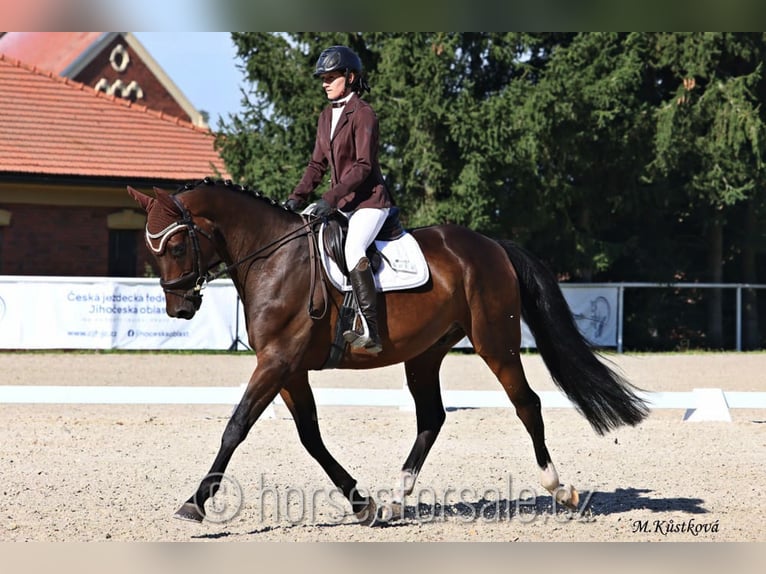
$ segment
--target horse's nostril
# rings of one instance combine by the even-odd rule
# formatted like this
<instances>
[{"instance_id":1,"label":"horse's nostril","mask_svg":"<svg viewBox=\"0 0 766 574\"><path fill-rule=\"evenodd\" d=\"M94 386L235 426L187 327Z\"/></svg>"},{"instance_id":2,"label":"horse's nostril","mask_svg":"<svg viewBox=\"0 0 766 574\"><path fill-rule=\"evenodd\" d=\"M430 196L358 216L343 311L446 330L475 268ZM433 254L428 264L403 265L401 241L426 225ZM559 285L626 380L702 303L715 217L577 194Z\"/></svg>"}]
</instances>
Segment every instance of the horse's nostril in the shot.
<instances>
[{"instance_id":1,"label":"horse's nostril","mask_svg":"<svg viewBox=\"0 0 766 574\"><path fill-rule=\"evenodd\" d=\"M190 319L194 316L195 312L194 310L185 309L181 309L176 312L176 316L177 318L189 320Z\"/></svg>"}]
</instances>

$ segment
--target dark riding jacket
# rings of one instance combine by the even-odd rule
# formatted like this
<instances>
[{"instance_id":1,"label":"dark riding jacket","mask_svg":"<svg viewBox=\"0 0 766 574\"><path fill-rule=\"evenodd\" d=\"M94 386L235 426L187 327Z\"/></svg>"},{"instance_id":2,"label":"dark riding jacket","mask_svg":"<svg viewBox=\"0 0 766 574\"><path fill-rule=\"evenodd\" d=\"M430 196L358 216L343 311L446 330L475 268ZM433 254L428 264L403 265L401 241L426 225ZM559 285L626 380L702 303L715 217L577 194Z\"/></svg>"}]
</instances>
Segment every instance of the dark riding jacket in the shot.
<instances>
[{"instance_id":1,"label":"dark riding jacket","mask_svg":"<svg viewBox=\"0 0 766 574\"><path fill-rule=\"evenodd\" d=\"M331 169L331 187L322 197L332 206L346 212L351 212L361 207L383 208L392 206L391 196L385 185L378 159L378 141L379 133L377 116L369 104L355 95L346 104L338 121L332 140L330 136L332 117L332 105L327 106L319 116L316 139L313 153L302 178L289 197L305 203L311 193L321 182L327 170Z\"/></svg>"}]
</instances>

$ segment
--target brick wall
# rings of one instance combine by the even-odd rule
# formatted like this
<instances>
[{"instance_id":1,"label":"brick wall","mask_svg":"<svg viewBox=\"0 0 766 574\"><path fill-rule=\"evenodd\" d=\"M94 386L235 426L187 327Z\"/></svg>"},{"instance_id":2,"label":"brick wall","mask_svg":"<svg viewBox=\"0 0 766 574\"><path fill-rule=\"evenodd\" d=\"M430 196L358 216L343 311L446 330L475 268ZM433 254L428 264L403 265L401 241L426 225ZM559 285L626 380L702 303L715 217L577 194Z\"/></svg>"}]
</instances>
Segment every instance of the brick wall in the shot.
<instances>
[{"instance_id":1,"label":"brick wall","mask_svg":"<svg viewBox=\"0 0 766 574\"><path fill-rule=\"evenodd\" d=\"M108 272L108 248L109 230L107 226L107 217L115 208L31 205L20 204L6 205L0 204L0 209L11 211L11 221L9 226L0 229L3 234L2 255L0 262L0 275L85 276L106 276ZM137 276L144 276L145 264L154 262L144 244L142 231L137 229Z\"/></svg>"}]
</instances>

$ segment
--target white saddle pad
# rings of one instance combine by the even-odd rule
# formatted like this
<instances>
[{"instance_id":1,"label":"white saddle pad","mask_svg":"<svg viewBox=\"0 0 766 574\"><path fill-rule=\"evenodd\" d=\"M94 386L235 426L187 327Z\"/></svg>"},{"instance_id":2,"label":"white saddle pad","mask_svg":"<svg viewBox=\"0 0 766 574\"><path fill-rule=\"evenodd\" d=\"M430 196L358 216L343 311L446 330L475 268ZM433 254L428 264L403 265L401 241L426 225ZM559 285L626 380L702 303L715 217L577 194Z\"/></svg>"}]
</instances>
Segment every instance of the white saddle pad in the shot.
<instances>
[{"instance_id":1,"label":"white saddle pad","mask_svg":"<svg viewBox=\"0 0 766 574\"><path fill-rule=\"evenodd\" d=\"M430 276L427 263L420 247L415 238L406 231L403 236L393 241L375 241L376 246L383 256L381 266L375 274L375 280L378 291L404 290L418 287L426 283ZM332 284L342 292L350 291L352 287L335 262L325 251L323 238L325 229L323 224L320 230L319 241L322 262Z\"/></svg>"}]
</instances>

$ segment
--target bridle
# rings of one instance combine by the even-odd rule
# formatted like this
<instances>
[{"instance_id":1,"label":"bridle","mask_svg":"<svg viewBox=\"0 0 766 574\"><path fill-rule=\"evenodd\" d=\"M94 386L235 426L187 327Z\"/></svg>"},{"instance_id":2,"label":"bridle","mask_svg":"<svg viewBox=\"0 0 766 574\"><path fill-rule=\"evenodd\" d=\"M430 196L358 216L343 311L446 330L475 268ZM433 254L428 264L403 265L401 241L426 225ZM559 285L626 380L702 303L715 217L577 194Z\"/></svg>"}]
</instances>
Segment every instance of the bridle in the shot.
<instances>
[{"instance_id":1,"label":"bridle","mask_svg":"<svg viewBox=\"0 0 766 574\"><path fill-rule=\"evenodd\" d=\"M205 283L211 279L210 269L215 265L209 266L203 270L202 255L199 240L199 235L206 237L212 244L213 238L210 233L198 226L183 203L174 196L170 196L177 208L181 214L181 219L171 224L161 231L156 233L150 233L147 225L145 233L147 245L156 256L163 253L169 238L179 232L186 231L191 243L193 254L193 268L175 279L167 280L160 278L160 284L165 293L170 293L191 301L197 310L201 304L201 291ZM159 241L158 247L153 246L155 241Z\"/></svg>"},{"instance_id":2,"label":"bridle","mask_svg":"<svg viewBox=\"0 0 766 574\"><path fill-rule=\"evenodd\" d=\"M309 247L312 268L309 303L309 315L316 319L323 318L327 308L327 295L325 283L319 280L323 292L324 310L318 314L313 306L313 296L316 284L316 277L322 274L319 270L317 236L311 229L323 221L323 217L307 217L302 215L303 225L298 227L231 264L212 272L210 270L220 265L220 259L204 268L199 240L199 235L203 236L215 245L214 238L209 232L197 225L187 208L174 194L170 196L181 215L181 219L171 224L158 233L150 233L147 226L145 233L147 245L156 256L162 254L170 237L179 232L186 231L192 246L193 256L193 269L172 280L160 279L160 284L164 292L176 295L192 302L197 310L201 306L202 296L201 292L205 284L227 273L245 262L255 258L271 248L277 248L291 239L304 232L309 236ZM154 247L154 241L159 241L158 247Z\"/></svg>"}]
</instances>

